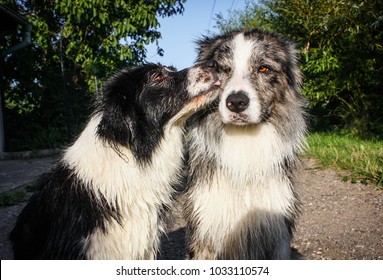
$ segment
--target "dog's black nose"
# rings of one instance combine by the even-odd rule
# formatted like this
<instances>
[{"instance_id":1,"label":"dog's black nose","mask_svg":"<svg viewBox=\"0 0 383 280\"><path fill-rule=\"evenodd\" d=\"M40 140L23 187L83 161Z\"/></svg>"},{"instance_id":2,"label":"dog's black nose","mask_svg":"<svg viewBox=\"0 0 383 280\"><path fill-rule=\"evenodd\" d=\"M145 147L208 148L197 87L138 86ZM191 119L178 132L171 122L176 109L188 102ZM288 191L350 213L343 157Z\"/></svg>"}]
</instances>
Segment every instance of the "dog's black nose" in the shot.
<instances>
[{"instance_id":1,"label":"dog's black nose","mask_svg":"<svg viewBox=\"0 0 383 280\"><path fill-rule=\"evenodd\" d=\"M209 60L204 63L206 67L217 69L218 65L216 61L214 60Z\"/></svg>"},{"instance_id":2,"label":"dog's black nose","mask_svg":"<svg viewBox=\"0 0 383 280\"><path fill-rule=\"evenodd\" d=\"M236 93L232 93L227 97L226 101L226 105L229 110L236 113L239 113L245 110L249 106L250 100L246 94L244 92L240 91Z\"/></svg>"}]
</instances>

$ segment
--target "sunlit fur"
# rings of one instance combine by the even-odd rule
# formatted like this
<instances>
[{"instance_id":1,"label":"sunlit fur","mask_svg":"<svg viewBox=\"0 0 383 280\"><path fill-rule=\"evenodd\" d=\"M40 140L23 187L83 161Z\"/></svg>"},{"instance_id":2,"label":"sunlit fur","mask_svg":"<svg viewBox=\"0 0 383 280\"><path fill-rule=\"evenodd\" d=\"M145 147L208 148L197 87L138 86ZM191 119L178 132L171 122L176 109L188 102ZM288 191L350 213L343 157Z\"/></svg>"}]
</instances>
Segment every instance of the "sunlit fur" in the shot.
<instances>
[{"instance_id":1,"label":"sunlit fur","mask_svg":"<svg viewBox=\"0 0 383 280\"><path fill-rule=\"evenodd\" d=\"M202 64L177 72L158 65L150 64L120 71L106 82L103 94L96 103L96 108L85 128L73 144L66 150L57 165L47 174L41 178L39 190L35 193L18 218L17 223L11 234L15 258L20 259L155 259L159 246L160 235L164 232L163 218L165 210L170 207L174 192L173 185L178 184L183 152L183 126L187 117L214 99L218 93L210 90L220 83L213 67Z\"/></svg>"},{"instance_id":2,"label":"sunlit fur","mask_svg":"<svg viewBox=\"0 0 383 280\"><path fill-rule=\"evenodd\" d=\"M94 133L100 120L100 116L94 116L75 144L66 151L63 161L84 183L95 191L96 195L102 195L111 207L117 210L120 218L111 220L108 224L107 232L99 228L94 230L87 240L85 258L90 259L154 259L158 250L159 234L164 231L159 210L170 205L173 191L172 185L177 183L178 179L176 175L178 172L182 157L182 128L177 126L173 127L165 127L164 135L154 152L151 162L140 167L139 159L134 157L128 148L122 146L119 151L124 157L120 156L111 148L106 147L102 140L96 139Z\"/></svg>"},{"instance_id":3,"label":"sunlit fur","mask_svg":"<svg viewBox=\"0 0 383 280\"><path fill-rule=\"evenodd\" d=\"M306 122L305 115L306 100L299 94L302 81L296 57L297 51L292 43L257 30L246 32L234 32L215 37L205 37L199 41L199 49L198 62L213 59L217 61L222 86L220 90L220 100L206 110L193 116L189 121L190 132L188 136L188 172L186 196L186 210L187 230L191 259L290 259L292 254L291 245L294 223L299 211L299 201L294 190L295 176L299 163L299 155L305 145ZM239 113L229 110L227 97L239 93L246 95L249 100L248 107Z\"/></svg>"}]
</instances>

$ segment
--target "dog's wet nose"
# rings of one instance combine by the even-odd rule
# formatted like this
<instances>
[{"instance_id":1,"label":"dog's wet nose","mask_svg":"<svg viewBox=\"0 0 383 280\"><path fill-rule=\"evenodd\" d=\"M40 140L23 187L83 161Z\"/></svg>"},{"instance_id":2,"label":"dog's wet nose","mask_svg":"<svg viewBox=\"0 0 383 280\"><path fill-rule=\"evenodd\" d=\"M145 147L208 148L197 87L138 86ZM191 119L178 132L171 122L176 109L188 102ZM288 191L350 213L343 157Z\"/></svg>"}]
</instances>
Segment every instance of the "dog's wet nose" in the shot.
<instances>
[{"instance_id":1,"label":"dog's wet nose","mask_svg":"<svg viewBox=\"0 0 383 280\"><path fill-rule=\"evenodd\" d=\"M236 113L239 113L243 111L247 108L248 108L250 100L246 94L240 91L240 92L235 93L231 93L227 98L226 101L226 105L229 110Z\"/></svg>"},{"instance_id":2,"label":"dog's wet nose","mask_svg":"<svg viewBox=\"0 0 383 280\"><path fill-rule=\"evenodd\" d=\"M216 61L214 60L209 60L204 63L206 67L217 69L218 65Z\"/></svg>"}]
</instances>

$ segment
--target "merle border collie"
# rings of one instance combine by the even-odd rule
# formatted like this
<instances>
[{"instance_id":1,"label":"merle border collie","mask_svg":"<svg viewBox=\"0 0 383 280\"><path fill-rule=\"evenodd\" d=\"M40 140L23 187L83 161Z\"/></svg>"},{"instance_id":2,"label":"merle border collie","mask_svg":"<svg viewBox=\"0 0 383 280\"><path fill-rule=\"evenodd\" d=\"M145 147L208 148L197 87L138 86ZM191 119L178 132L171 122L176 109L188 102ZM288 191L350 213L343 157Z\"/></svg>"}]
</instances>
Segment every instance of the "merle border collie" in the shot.
<instances>
[{"instance_id":1,"label":"merle border collie","mask_svg":"<svg viewBox=\"0 0 383 280\"><path fill-rule=\"evenodd\" d=\"M189 121L190 132L188 146L188 172L185 214L191 259L290 259L292 255L291 242L295 220L299 212L299 201L294 190L296 172L299 165L299 156L305 145L307 103L300 93L302 77L297 60L297 50L293 43L273 35L256 30L249 31L237 31L213 37L205 37L199 40L198 63L214 59L218 64L218 73L221 83L219 100L207 109L193 116Z\"/></svg>"},{"instance_id":2,"label":"merle border collie","mask_svg":"<svg viewBox=\"0 0 383 280\"><path fill-rule=\"evenodd\" d=\"M217 96L215 88L220 85L212 60L177 72L160 65L149 64L120 71L107 81L102 95L96 103L95 110L85 128L74 143L65 151L61 159L51 171L41 178L40 187L22 211L11 234L15 259L155 259L159 245L160 234L164 232L163 211L170 206L174 192L174 187L178 182L183 153L183 126L187 117L213 100Z\"/></svg>"}]
</instances>

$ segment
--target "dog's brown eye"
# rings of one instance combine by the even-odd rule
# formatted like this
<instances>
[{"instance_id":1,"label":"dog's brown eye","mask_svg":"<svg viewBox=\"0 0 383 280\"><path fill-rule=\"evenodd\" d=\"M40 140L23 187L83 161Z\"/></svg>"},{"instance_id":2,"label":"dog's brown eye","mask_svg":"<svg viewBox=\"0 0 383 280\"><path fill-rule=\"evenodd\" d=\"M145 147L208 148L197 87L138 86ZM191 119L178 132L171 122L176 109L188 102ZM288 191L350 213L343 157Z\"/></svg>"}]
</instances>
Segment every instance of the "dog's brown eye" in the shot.
<instances>
[{"instance_id":1,"label":"dog's brown eye","mask_svg":"<svg viewBox=\"0 0 383 280\"><path fill-rule=\"evenodd\" d=\"M270 72L270 68L267 67L262 65L262 66L259 67L258 71L261 73L266 73Z\"/></svg>"}]
</instances>

